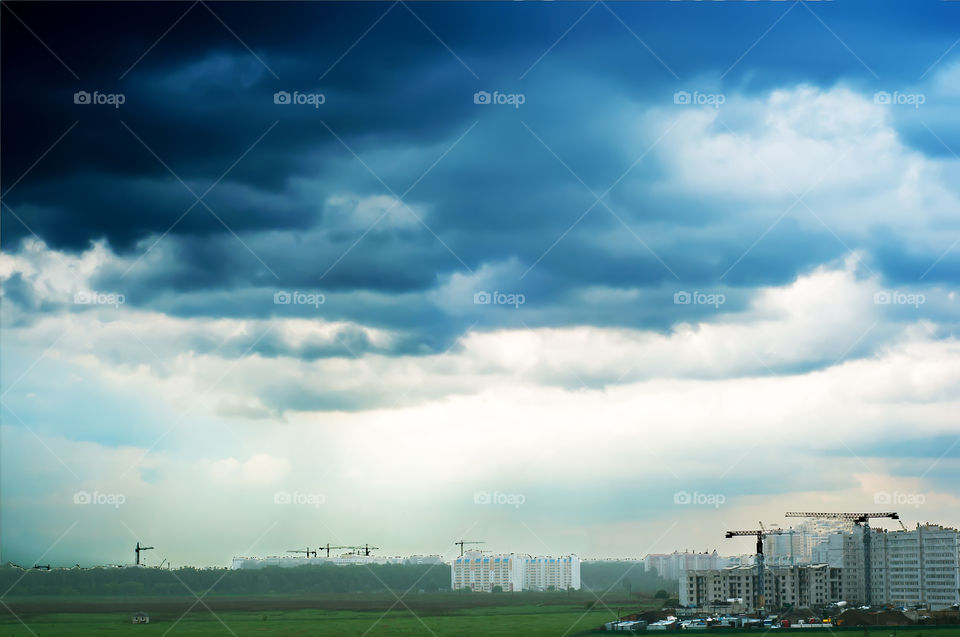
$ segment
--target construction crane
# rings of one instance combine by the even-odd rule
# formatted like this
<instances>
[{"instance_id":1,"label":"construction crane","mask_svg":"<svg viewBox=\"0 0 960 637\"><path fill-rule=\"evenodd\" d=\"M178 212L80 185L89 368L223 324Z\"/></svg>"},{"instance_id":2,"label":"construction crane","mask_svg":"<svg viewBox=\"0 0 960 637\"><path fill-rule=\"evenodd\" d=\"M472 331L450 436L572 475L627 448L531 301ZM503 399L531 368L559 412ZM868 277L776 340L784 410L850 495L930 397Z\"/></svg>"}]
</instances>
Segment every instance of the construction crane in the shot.
<instances>
[{"instance_id":1,"label":"construction crane","mask_svg":"<svg viewBox=\"0 0 960 637\"><path fill-rule=\"evenodd\" d=\"M727 531L724 537L729 538L743 536L755 536L757 541L756 546L757 586L757 608L758 612L765 607L764 561L763 544L763 537L766 535L779 535L784 532L781 529L761 530Z\"/></svg>"},{"instance_id":2,"label":"construction crane","mask_svg":"<svg viewBox=\"0 0 960 637\"><path fill-rule=\"evenodd\" d=\"M877 518L887 518L897 520L901 519L897 512L858 513L844 512L787 512L784 517L799 517L825 519L832 519L849 521L858 526L862 525L864 554L864 602L865 606L871 606L872 598L871 590L872 586L871 569L871 547L872 537L869 520Z\"/></svg>"},{"instance_id":3,"label":"construction crane","mask_svg":"<svg viewBox=\"0 0 960 637\"><path fill-rule=\"evenodd\" d=\"M780 529L779 524L773 523L769 523L773 528L781 530L782 534L790 536L790 566L795 566L794 557L794 537L795 531L792 527L788 529ZM766 532L767 528L761 520L759 523L760 528Z\"/></svg>"},{"instance_id":4,"label":"construction crane","mask_svg":"<svg viewBox=\"0 0 960 637\"><path fill-rule=\"evenodd\" d=\"M460 556L462 557L464 554L464 546L470 544L482 544L486 542L482 541L467 541L461 540L453 543L460 546Z\"/></svg>"},{"instance_id":5,"label":"construction crane","mask_svg":"<svg viewBox=\"0 0 960 637\"><path fill-rule=\"evenodd\" d=\"M318 547L320 551L321 550L326 550L326 557L330 557L330 553L331 549L354 549L359 547L345 546L332 546L328 543L324 546L322 545Z\"/></svg>"},{"instance_id":6,"label":"construction crane","mask_svg":"<svg viewBox=\"0 0 960 637\"><path fill-rule=\"evenodd\" d=\"M305 550L288 550L287 553L304 553L307 558L313 557L317 557L317 551L311 551L308 546Z\"/></svg>"},{"instance_id":7,"label":"construction crane","mask_svg":"<svg viewBox=\"0 0 960 637\"><path fill-rule=\"evenodd\" d=\"M371 546L367 544L362 546L350 547L358 551L362 551L364 556L370 556L371 551L379 549L381 547Z\"/></svg>"},{"instance_id":8,"label":"construction crane","mask_svg":"<svg viewBox=\"0 0 960 637\"><path fill-rule=\"evenodd\" d=\"M141 563L140 558L140 552L155 549L151 546L140 546L139 542L137 542L135 550L136 558L136 564L138 567Z\"/></svg>"}]
</instances>

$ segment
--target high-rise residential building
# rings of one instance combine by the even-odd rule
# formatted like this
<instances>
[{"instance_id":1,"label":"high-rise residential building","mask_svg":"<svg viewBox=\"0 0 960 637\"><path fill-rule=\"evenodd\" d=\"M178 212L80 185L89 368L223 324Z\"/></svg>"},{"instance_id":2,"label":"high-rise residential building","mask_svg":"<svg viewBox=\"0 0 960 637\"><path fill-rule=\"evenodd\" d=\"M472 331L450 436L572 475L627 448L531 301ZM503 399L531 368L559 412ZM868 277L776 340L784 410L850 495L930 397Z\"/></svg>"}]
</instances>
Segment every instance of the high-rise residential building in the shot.
<instances>
[{"instance_id":1,"label":"high-rise residential building","mask_svg":"<svg viewBox=\"0 0 960 637\"><path fill-rule=\"evenodd\" d=\"M933 609L944 608L960 602L960 530L925 523L909 530L888 531L881 529L871 529L870 554L870 600L872 604L890 604L898 606L929 606ZM861 605L866 600L864 528L858 525L851 531L832 535L815 550L816 559L842 568L843 575L842 590L844 600Z\"/></svg>"},{"instance_id":2,"label":"high-rise residential building","mask_svg":"<svg viewBox=\"0 0 960 637\"><path fill-rule=\"evenodd\" d=\"M468 551L464 555L453 560L451 572L451 587L455 590L466 588L480 592L492 592L496 586L505 592L580 589L580 559L576 556L553 557L541 556L534 557L518 554L485 555L477 551Z\"/></svg>"},{"instance_id":3,"label":"high-rise residential building","mask_svg":"<svg viewBox=\"0 0 960 637\"><path fill-rule=\"evenodd\" d=\"M580 589L580 559L574 556L558 557L549 557L539 556L526 559L524 566L524 590L555 590Z\"/></svg>"},{"instance_id":4,"label":"high-rise residential building","mask_svg":"<svg viewBox=\"0 0 960 637\"><path fill-rule=\"evenodd\" d=\"M875 536L872 546L873 598L885 599L887 603L906 606L919 605L936 609L945 608L960 602L960 533L957 529L925 524L908 531L895 531L880 533Z\"/></svg>"},{"instance_id":5,"label":"high-rise residential building","mask_svg":"<svg viewBox=\"0 0 960 637\"><path fill-rule=\"evenodd\" d=\"M453 560L451 572L451 586L453 590L468 589L480 592L492 592L496 586L505 592L523 591L525 571L524 567L527 556L514 554L494 555L485 555L477 551L467 551L464 555Z\"/></svg>"}]
</instances>

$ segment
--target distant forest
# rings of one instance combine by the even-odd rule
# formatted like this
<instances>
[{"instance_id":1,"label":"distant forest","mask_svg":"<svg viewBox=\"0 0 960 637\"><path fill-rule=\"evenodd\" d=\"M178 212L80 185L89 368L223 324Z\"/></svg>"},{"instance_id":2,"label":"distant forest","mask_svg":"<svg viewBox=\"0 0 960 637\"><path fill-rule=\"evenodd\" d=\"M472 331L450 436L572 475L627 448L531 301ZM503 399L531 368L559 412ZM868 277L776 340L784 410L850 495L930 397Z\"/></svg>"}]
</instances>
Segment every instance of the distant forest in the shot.
<instances>
[{"instance_id":1,"label":"distant forest","mask_svg":"<svg viewBox=\"0 0 960 637\"><path fill-rule=\"evenodd\" d=\"M10 590L9 596L153 596L181 596L190 594L187 587L198 595L209 590L212 595L383 593L390 591L435 592L450 590L451 572L449 565L409 565L389 564L364 566L308 565L292 568L269 567L255 570L239 570L183 568L172 570L153 568L110 568L33 570L25 571L9 565L0 568L0 590ZM597 591L655 592L662 589L675 596L678 582L665 580L653 572L644 572L642 563L586 562L581 565L582 586Z\"/></svg>"},{"instance_id":2,"label":"distant forest","mask_svg":"<svg viewBox=\"0 0 960 637\"><path fill-rule=\"evenodd\" d=\"M582 562L581 567L581 582L583 588L592 590L598 594L604 591L634 593L655 593L662 590L667 592L670 598L676 598L679 593L679 581L662 578L656 571L645 571L644 565L639 562Z\"/></svg>"}]
</instances>

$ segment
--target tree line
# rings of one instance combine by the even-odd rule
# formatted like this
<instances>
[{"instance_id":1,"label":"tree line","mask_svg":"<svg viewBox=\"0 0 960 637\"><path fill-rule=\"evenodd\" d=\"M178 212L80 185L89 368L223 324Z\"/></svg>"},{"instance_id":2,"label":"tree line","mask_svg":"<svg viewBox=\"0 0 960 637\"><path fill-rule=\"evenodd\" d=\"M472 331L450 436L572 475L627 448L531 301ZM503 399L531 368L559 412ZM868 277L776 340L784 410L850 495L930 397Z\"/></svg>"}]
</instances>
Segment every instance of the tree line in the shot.
<instances>
[{"instance_id":1,"label":"tree line","mask_svg":"<svg viewBox=\"0 0 960 637\"><path fill-rule=\"evenodd\" d=\"M391 590L432 592L449 590L451 578L449 565L417 565L386 564L361 566L307 565L289 568L269 567L253 570L201 569L187 567L170 570L155 568L119 568L113 567L82 569L24 570L9 566L0 568L0 591L12 588L10 596L179 596L191 594L188 588L198 594L209 590L211 595L362 593L385 593Z\"/></svg>"},{"instance_id":2,"label":"tree line","mask_svg":"<svg viewBox=\"0 0 960 637\"><path fill-rule=\"evenodd\" d=\"M11 596L180 596L190 594L187 588L199 594L206 591L214 595L384 593L391 591L434 592L449 591L451 584L451 566L447 564L427 565L386 564L342 566L327 564L240 570L183 568L176 569L107 567L83 569L24 570L11 565L0 567L0 590L10 590ZM670 591L671 598L676 595L678 584L675 580L665 580L655 572L645 572L642 564L627 562L583 562L581 566L582 588L599 592L653 593L660 590Z\"/></svg>"},{"instance_id":3,"label":"tree line","mask_svg":"<svg viewBox=\"0 0 960 637\"><path fill-rule=\"evenodd\" d=\"M617 561L608 562L582 562L581 567L581 582L584 589L592 590L598 594L606 591L632 593L655 593L659 591L666 591L672 599L679 594L679 580L669 580L662 577L655 571L646 571L643 563L639 562Z\"/></svg>"}]
</instances>

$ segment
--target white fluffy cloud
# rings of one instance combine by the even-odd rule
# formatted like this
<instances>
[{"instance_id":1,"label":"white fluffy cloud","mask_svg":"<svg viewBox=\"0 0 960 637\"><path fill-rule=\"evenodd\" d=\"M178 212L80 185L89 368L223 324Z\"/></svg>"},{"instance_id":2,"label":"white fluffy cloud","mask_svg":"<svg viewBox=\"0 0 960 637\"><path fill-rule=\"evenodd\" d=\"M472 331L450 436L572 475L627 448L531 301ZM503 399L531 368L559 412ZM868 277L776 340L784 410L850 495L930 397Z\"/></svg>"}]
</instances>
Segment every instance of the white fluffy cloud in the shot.
<instances>
[{"instance_id":1,"label":"white fluffy cloud","mask_svg":"<svg viewBox=\"0 0 960 637\"><path fill-rule=\"evenodd\" d=\"M825 227L843 237L868 237L882 227L910 245L945 250L956 237L930 234L931 227L960 229L955 212L960 201L951 173L953 161L928 157L908 146L893 125L892 105L875 104L872 96L840 86L829 89L801 85L750 99L732 95L721 108L691 108L659 112L659 128L674 123L668 141L657 149L670 171L669 185L678 192L692 192L736 205L742 213L725 208L730 223L744 215L761 222L757 235L785 213L818 230Z\"/></svg>"}]
</instances>

